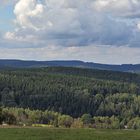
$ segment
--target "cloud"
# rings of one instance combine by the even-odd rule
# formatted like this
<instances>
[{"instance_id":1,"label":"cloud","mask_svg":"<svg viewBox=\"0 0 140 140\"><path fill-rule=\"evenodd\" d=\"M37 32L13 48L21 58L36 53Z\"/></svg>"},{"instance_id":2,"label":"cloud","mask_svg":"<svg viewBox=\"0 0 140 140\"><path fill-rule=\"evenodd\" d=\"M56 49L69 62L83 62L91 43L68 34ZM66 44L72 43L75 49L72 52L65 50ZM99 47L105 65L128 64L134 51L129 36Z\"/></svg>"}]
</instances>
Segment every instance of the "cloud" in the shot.
<instances>
[{"instance_id":1,"label":"cloud","mask_svg":"<svg viewBox=\"0 0 140 140\"><path fill-rule=\"evenodd\" d=\"M93 1L89 0L80 0L82 1L75 0L74 2L70 0L47 0L43 2L39 2L36 0L19 0L15 6L14 12L16 16L15 22L17 25L17 30L14 32L15 38L21 40L23 37L25 41L28 35L33 37L31 38L37 38L35 39L45 41L48 43L55 45L71 46L73 45L78 46L85 45L89 45L93 43L99 44L110 45L124 45L128 44L131 38L133 38L133 33L134 31L130 24L127 23L122 20L119 20L111 15L112 13L120 15L123 9L125 11L130 11L132 8L132 0L125 0L122 2L121 0L115 1L117 0L97 0ZM135 4L137 1L135 0Z\"/></svg>"},{"instance_id":2,"label":"cloud","mask_svg":"<svg viewBox=\"0 0 140 140\"><path fill-rule=\"evenodd\" d=\"M102 46L89 45L91 46L83 47L67 47L57 46L53 46L38 48L34 48L30 47L26 48L0 48L0 58L9 59L18 59L37 60L81 60L82 57L82 60L90 62L94 62L115 64L126 63L138 63L140 59L140 54L139 56L140 48L133 48L126 46L115 47L113 46Z\"/></svg>"},{"instance_id":3,"label":"cloud","mask_svg":"<svg viewBox=\"0 0 140 140\"><path fill-rule=\"evenodd\" d=\"M7 56L5 53L5 57L8 57L8 53L10 57L34 59L34 58L43 60L48 59L82 59L88 61L93 61L105 63L134 63L139 62L140 50L140 22L139 18L140 8L140 0L18 0L15 5L14 9L14 13L16 18L14 21L16 27L14 31L12 32L7 31L3 37L4 39L0 41L0 46L6 46L5 51L7 51ZM4 51L2 55L4 57Z\"/></svg>"},{"instance_id":4,"label":"cloud","mask_svg":"<svg viewBox=\"0 0 140 140\"><path fill-rule=\"evenodd\" d=\"M102 11L107 12L113 15L120 16L130 14L132 15L138 12L139 10L140 12L140 1L138 0L95 0L93 6L97 11Z\"/></svg>"}]
</instances>

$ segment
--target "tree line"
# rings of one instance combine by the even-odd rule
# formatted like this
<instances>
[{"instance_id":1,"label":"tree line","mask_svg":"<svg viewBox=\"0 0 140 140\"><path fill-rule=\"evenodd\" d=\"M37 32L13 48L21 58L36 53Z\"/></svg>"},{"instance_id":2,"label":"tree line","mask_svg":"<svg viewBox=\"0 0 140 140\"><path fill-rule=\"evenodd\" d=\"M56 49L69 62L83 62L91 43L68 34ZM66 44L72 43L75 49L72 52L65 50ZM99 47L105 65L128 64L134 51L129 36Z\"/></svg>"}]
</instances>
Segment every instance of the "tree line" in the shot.
<instances>
[{"instance_id":1,"label":"tree line","mask_svg":"<svg viewBox=\"0 0 140 140\"><path fill-rule=\"evenodd\" d=\"M92 116L89 114L84 114L80 117L76 118L74 118L69 115L64 115L60 113L52 111L45 110L45 111L38 110L34 110L19 108L5 108L1 107L0 110L0 124L3 125L16 125L21 127L26 126L39 127L50 127L69 128L87 128L106 129L140 129L140 119L139 117L129 118L125 119L127 118L120 119L122 118L114 116L108 117L109 116L104 117L98 116Z\"/></svg>"}]
</instances>

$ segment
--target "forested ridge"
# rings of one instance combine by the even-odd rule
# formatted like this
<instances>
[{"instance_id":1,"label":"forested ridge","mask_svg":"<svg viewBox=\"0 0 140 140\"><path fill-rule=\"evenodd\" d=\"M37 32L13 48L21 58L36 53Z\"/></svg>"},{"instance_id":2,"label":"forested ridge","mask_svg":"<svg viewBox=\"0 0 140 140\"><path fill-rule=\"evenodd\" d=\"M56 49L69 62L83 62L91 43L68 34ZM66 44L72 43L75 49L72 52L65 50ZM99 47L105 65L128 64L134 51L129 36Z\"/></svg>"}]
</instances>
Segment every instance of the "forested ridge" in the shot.
<instances>
[{"instance_id":1,"label":"forested ridge","mask_svg":"<svg viewBox=\"0 0 140 140\"><path fill-rule=\"evenodd\" d=\"M126 73L107 71L96 70L75 68L55 67L51 67L47 68L42 68L20 69L0 69L0 102L1 106L10 107L20 107L33 109L48 110L59 112L63 114L67 114L76 117L80 117L82 114L87 113L91 114L93 116L111 116L113 115L123 117L131 117L140 115L140 111L139 107L140 103L140 85L139 87L140 76L137 74Z\"/></svg>"}]
</instances>

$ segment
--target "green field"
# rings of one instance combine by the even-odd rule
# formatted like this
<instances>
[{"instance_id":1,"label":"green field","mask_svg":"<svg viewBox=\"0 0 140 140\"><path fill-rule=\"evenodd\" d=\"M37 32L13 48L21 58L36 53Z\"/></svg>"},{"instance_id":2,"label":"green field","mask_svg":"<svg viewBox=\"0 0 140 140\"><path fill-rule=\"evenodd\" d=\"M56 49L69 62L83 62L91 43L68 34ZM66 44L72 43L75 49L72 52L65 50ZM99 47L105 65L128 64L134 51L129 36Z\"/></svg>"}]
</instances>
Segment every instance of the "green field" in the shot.
<instances>
[{"instance_id":1,"label":"green field","mask_svg":"<svg viewBox=\"0 0 140 140\"><path fill-rule=\"evenodd\" d=\"M101 130L83 129L56 129L38 128L1 128L0 131L0 140L140 140L140 131L128 130Z\"/></svg>"}]
</instances>

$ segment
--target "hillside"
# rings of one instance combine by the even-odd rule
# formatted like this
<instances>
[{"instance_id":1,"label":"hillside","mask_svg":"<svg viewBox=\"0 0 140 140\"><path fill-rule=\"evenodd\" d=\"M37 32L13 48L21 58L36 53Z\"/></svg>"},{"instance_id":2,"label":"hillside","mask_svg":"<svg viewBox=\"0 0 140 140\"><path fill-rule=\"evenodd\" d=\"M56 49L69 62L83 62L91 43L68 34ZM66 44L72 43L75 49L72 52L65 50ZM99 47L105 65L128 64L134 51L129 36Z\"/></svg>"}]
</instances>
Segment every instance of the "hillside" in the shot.
<instances>
[{"instance_id":1,"label":"hillside","mask_svg":"<svg viewBox=\"0 0 140 140\"><path fill-rule=\"evenodd\" d=\"M114 71L131 72L135 72L139 73L140 71L140 64L135 65L129 64L118 65L114 65L102 64L89 62L77 61L29 61L13 60L0 60L0 66L1 68L6 67L11 67L22 68L41 67L59 66L68 67L72 67L89 68L93 69L110 70Z\"/></svg>"},{"instance_id":2,"label":"hillside","mask_svg":"<svg viewBox=\"0 0 140 140\"><path fill-rule=\"evenodd\" d=\"M0 103L2 106L30 108L30 109L51 110L76 117L78 117L85 113L89 113L96 116L111 116L113 115L123 117L128 115L132 117L133 116L140 115L139 105L140 101L140 85L139 87L140 80L140 76L136 74L128 73L117 72L97 70L87 69L74 68L62 67L50 67L46 68L41 68L19 69L0 69Z\"/></svg>"}]
</instances>

